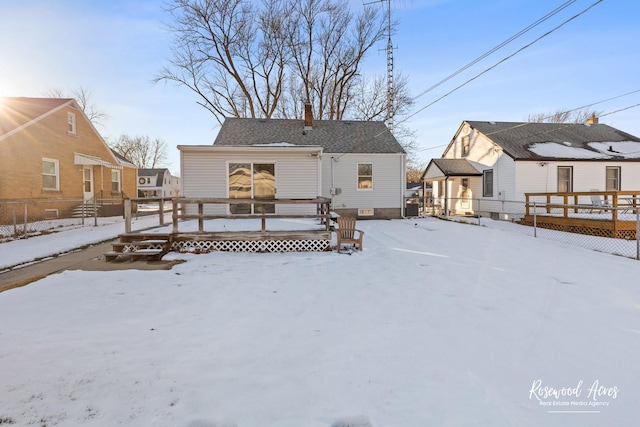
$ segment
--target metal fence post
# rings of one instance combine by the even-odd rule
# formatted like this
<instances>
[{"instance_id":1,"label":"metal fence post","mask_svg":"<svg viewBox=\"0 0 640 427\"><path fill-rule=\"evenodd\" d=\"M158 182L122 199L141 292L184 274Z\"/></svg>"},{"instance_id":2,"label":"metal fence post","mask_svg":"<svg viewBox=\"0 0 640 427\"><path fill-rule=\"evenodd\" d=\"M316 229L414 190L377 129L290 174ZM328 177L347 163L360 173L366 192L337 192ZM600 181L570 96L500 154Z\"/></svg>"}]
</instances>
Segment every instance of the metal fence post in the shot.
<instances>
[{"instance_id":1,"label":"metal fence post","mask_svg":"<svg viewBox=\"0 0 640 427\"><path fill-rule=\"evenodd\" d=\"M635 211L636 215L636 260L640 260L640 209L636 209Z\"/></svg>"},{"instance_id":2,"label":"metal fence post","mask_svg":"<svg viewBox=\"0 0 640 427\"><path fill-rule=\"evenodd\" d=\"M534 237L537 237L537 215L536 202L533 202L533 211L534 209L533 216L533 223L534 233Z\"/></svg>"},{"instance_id":3,"label":"metal fence post","mask_svg":"<svg viewBox=\"0 0 640 427\"><path fill-rule=\"evenodd\" d=\"M97 199L94 195L93 202L94 221L94 226L96 226L98 225L97 216L98 218L97 203Z\"/></svg>"},{"instance_id":4,"label":"metal fence post","mask_svg":"<svg viewBox=\"0 0 640 427\"><path fill-rule=\"evenodd\" d=\"M12 205L13 221L13 225L14 231L13 235L16 236L18 235L17 222L17 211L16 213L17 207L17 203L13 204Z\"/></svg>"},{"instance_id":5,"label":"metal fence post","mask_svg":"<svg viewBox=\"0 0 640 427\"><path fill-rule=\"evenodd\" d=\"M27 234L28 216L28 205L25 201L24 206L24 227L23 232L24 238L27 238Z\"/></svg>"}]
</instances>

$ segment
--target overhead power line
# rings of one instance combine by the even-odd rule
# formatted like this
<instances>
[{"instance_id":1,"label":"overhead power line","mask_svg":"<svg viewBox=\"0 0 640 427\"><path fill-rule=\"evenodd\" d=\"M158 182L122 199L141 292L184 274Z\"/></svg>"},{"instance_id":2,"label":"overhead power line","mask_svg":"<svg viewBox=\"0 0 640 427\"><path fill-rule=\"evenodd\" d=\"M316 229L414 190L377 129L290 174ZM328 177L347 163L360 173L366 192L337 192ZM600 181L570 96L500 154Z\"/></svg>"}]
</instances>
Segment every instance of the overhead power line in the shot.
<instances>
[{"instance_id":1,"label":"overhead power line","mask_svg":"<svg viewBox=\"0 0 640 427\"><path fill-rule=\"evenodd\" d=\"M570 0L560 6L528 26L482 55L478 57L466 65L438 82L416 96L415 95L414 100L424 95L439 86L456 76L500 49L529 31L574 3L577 0Z\"/></svg>"},{"instance_id":2,"label":"overhead power line","mask_svg":"<svg viewBox=\"0 0 640 427\"><path fill-rule=\"evenodd\" d=\"M483 71L456 87L420 109L409 115L397 124L404 122L455 92L475 80L513 57L559 29L568 23L579 17L603 1L604 0L598 0L577 14L573 16L534 40Z\"/></svg>"},{"instance_id":3,"label":"overhead power line","mask_svg":"<svg viewBox=\"0 0 640 427\"><path fill-rule=\"evenodd\" d=\"M618 95L602 100L591 103L575 108L565 111L570 112L581 110L589 107L620 98L640 92L640 88L623 94ZM525 122L523 123L519 123L507 128L500 129L493 132L487 133L486 136L490 136L502 132L529 125L532 122ZM640 103L618 109L611 112L607 113L600 114L600 117L604 117L623 111L640 106ZM418 151L425 151L429 150L443 147L449 144L444 144L442 145L428 147L415 150ZM553 114L542 118L543 120L549 118L553 117Z\"/></svg>"}]
</instances>

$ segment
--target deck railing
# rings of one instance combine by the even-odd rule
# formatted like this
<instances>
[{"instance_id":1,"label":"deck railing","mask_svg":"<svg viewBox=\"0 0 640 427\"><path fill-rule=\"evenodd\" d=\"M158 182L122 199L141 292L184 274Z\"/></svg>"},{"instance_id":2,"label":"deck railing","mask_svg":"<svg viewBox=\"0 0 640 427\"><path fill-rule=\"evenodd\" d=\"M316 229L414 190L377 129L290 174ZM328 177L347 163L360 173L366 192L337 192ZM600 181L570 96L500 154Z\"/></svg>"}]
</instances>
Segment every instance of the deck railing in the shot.
<instances>
[{"instance_id":1,"label":"deck railing","mask_svg":"<svg viewBox=\"0 0 640 427\"><path fill-rule=\"evenodd\" d=\"M575 214L586 211L600 213L610 213L610 220L615 222L619 220L619 213L636 212L640 207L640 191L592 191L588 192L568 192L564 193L554 192L525 193L525 215L528 216L532 215L532 208L544 209L548 215L559 210L564 218L569 218L571 214ZM602 198L602 204L597 204L593 203L593 197L597 197Z\"/></svg>"},{"instance_id":2,"label":"deck railing","mask_svg":"<svg viewBox=\"0 0 640 427\"><path fill-rule=\"evenodd\" d=\"M321 219L328 232L331 226L331 199L323 197L311 198L261 199L202 198L190 198L181 197L177 198L138 198L125 200L125 233L131 233L132 203L155 201L159 202L159 211L163 212L165 203L172 203L172 229L174 234L180 233L179 225L182 220L198 220L198 232L204 233L204 220L221 219L261 219L261 232L267 232L266 222L270 219L293 219L310 218ZM225 206L223 211L228 212L227 205L254 205L254 207L261 207L261 212L253 214L206 214L206 205ZM265 207L275 205L314 205L316 214L303 213L290 213L284 214L268 213ZM163 215L160 215L160 225L164 225Z\"/></svg>"}]
</instances>

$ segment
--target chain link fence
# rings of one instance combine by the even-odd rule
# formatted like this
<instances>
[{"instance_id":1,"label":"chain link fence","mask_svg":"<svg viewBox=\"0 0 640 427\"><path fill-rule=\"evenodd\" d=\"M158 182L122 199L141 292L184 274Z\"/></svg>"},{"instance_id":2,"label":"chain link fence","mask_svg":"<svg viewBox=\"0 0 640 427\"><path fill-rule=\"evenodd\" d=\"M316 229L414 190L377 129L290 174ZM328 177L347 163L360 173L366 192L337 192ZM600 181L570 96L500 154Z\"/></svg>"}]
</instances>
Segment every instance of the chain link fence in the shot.
<instances>
[{"instance_id":1,"label":"chain link fence","mask_svg":"<svg viewBox=\"0 0 640 427\"><path fill-rule=\"evenodd\" d=\"M640 208L640 200L636 199L635 203L622 207L561 204L530 203L528 211L524 201L450 198L447 210L436 201L431 203L432 208L421 211L421 214L460 220L469 223L481 225L489 219L507 221L530 227L530 233L533 237L547 239L593 250L640 260Z\"/></svg>"},{"instance_id":2,"label":"chain link fence","mask_svg":"<svg viewBox=\"0 0 640 427\"><path fill-rule=\"evenodd\" d=\"M87 201L83 199L22 199L20 200L0 200L0 243L11 240L20 239L53 232L66 228L88 225L97 225L98 217L123 216L122 199L102 199L98 202L94 200Z\"/></svg>"}]
</instances>

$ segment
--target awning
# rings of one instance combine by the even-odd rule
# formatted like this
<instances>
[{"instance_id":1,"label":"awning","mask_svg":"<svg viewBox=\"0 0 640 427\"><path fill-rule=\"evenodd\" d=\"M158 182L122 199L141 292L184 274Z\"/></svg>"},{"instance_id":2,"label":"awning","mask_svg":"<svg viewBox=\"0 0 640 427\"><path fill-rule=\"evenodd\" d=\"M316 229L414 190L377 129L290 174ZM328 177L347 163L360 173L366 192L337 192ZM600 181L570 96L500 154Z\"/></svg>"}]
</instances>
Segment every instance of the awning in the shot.
<instances>
[{"instance_id":1,"label":"awning","mask_svg":"<svg viewBox=\"0 0 640 427\"><path fill-rule=\"evenodd\" d=\"M435 181L444 180L450 177L462 177L483 176L483 170L490 168L489 166L484 165L464 159L440 159L432 159L426 169L422 176L422 180L427 181Z\"/></svg>"},{"instance_id":2,"label":"awning","mask_svg":"<svg viewBox=\"0 0 640 427\"><path fill-rule=\"evenodd\" d=\"M122 170L123 168L122 166L108 162L98 157L85 154L78 153L74 153L74 164L79 165L97 165L107 167L113 169L117 169Z\"/></svg>"}]
</instances>

